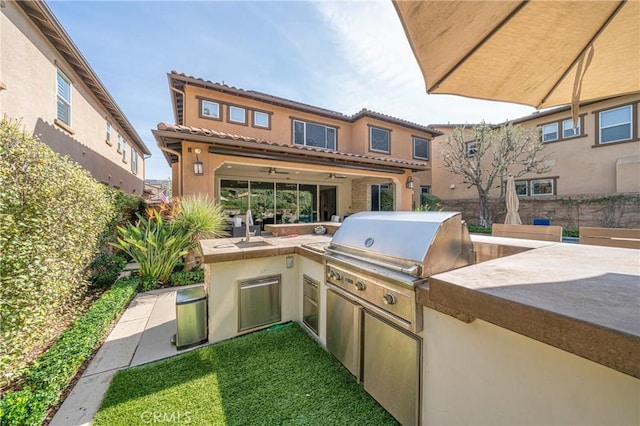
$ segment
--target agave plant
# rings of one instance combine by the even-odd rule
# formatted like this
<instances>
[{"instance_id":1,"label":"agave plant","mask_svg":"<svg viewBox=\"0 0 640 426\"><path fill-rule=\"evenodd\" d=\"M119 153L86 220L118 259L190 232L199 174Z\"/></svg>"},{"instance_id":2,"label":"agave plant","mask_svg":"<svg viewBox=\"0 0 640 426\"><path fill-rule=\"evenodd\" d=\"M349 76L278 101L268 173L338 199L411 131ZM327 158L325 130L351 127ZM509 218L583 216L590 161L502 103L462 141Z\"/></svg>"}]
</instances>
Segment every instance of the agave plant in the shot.
<instances>
[{"instance_id":1,"label":"agave plant","mask_svg":"<svg viewBox=\"0 0 640 426\"><path fill-rule=\"evenodd\" d=\"M205 194L199 194L195 195L190 195L177 200L176 213L173 219L174 225L188 235L192 244L185 266L185 270L190 270L198 263L195 259L197 254L202 258L202 252L198 243L201 239L221 237L227 235L225 230L227 226L226 217L223 211L223 207L210 198Z\"/></svg>"},{"instance_id":2,"label":"agave plant","mask_svg":"<svg viewBox=\"0 0 640 426\"><path fill-rule=\"evenodd\" d=\"M136 225L130 224L125 227L118 227L118 237L116 242L111 245L127 253L139 264L140 277L150 277L164 283L169 281L173 269L182 256L188 253L188 249L192 246L191 235L182 228L171 222L166 221L158 211L148 212L149 217L145 218L138 214L138 221Z\"/></svg>"}]
</instances>

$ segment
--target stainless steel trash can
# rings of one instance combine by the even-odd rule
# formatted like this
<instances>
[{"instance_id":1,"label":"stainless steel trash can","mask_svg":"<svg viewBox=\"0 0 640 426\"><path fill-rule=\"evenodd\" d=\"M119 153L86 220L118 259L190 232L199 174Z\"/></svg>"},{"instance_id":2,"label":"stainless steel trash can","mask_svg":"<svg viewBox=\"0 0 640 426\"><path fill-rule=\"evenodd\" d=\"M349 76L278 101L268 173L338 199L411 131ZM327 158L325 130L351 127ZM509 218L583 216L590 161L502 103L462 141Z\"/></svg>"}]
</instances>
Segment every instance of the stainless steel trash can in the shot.
<instances>
[{"instance_id":1,"label":"stainless steel trash can","mask_svg":"<svg viewBox=\"0 0 640 426\"><path fill-rule=\"evenodd\" d=\"M207 319L207 296L204 286L199 286L186 289L178 290L176 296L176 333L175 342L178 350L208 342Z\"/></svg>"}]
</instances>

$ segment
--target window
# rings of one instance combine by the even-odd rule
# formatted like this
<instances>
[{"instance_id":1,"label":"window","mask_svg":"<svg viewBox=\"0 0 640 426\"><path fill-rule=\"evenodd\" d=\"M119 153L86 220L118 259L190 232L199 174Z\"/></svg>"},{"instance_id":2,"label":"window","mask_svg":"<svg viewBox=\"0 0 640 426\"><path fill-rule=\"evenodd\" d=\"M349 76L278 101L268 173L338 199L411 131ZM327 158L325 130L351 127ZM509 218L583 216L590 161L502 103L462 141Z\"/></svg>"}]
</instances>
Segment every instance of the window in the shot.
<instances>
[{"instance_id":1,"label":"window","mask_svg":"<svg viewBox=\"0 0 640 426\"><path fill-rule=\"evenodd\" d=\"M466 143L466 156L469 157L473 157L476 155L477 151L477 142L470 142Z\"/></svg>"},{"instance_id":2,"label":"window","mask_svg":"<svg viewBox=\"0 0 640 426\"><path fill-rule=\"evenodd\" d=\"M59 69L57 72L57 119L61 122L69 126L71 125L71 82Z\"/></svg>"},{"instance_id":3,"label":"window","mask_svg":"<svg viewBox=\"0 0 640 426\"><path fill-rule=\"evenodd\" d=\"M132 148L131 153L131 171L135 174L137 174L138 170L138 154L136 150Z\"/></svg>"},{"instance_id":4,"label":"window","mask_svg":"<svg viewBox=\"0 0 640 426\"><path fill-rule=\"evenodd\" d=\"M420 194L430 194L430 186L420 186Z\"/></svg>"},{"instance_id":5,"label":"window","mask_svg":"<svg viewBox=\"0 0 640 426\"><path fill-rule=\"evenodd\" d=\"M413 158L427 160L429 159L429 140L422 138L413 136Z\"/></svg>"},{"instance_id":6,"label":"window","mask_svg":"<svg viewBox=\"0 0 640 426\"><path fill-rule=\"evenodd\" d=\"M270 128L270 115L267 113L259 111L253 111L253 126L256 127L266 128Z\"/></svg>"},{"instance_id":7,"label":"window","mask_svg":"<svg viewBox=\"0 0 640 426\"><path fill-rule=\"evenodd\" d=\"M376 184L371 186L371 211L394 211L393 188L391 184Z\"/></svg>"},{"instance_id":8,"label":"window","mask_svg":"<svg viewBox=\"0 0 640 426\"><path fill-rule=\"evenodd\" d=\"M557 123L553 123L547 124L542 126L542 142L546 142L558 140L559 139L558 128L558 123L556 122Z\"/></svg>"},{"instance_id":9,"label":"window","mask_svg":"<svg viewBox=\"0 0 640 426\"><path fill-rule=\"evenodd\" d=\"M221 120L220 113L220 104L216 102L204 100L201 100L201 116Z\"/></svg>"},{"instance_id":10,"label":"window","mask_svg":"<svg viewBox=\"0 0 640 426\"><path fill-rule=\"evenodd\" d=\"M600 126L599 133L599 139L600 143L606 143L629 140L632 139L632 105L621 107L605 111L599 112L599 122Z\"/></svg>"},{"instance_id":11,"label":"window","mask_svg":"<svg viewBox=\"0 0 640 426\"><path fill-rule=\"evenodd\" d=\"M105 139L108 144L111 145L111 123L108 121L106 121L106 132Z\"/></svg>"},{"instance_id":12,"label":"window","mask_svg":"<svg viewBox=\"0 0 640 426\"><path fill-rule=\"evenodd\" d=\"M528 196L528 181L516 181L515 184L516 194L519 196Z\"/></svg>"},{"instance_id":13,"label":"window","mask_svg":"<svg viewBox=\"0 0 640 426\"><path fill-rule=\"evenodd\" d=\"M370 151L381 152L386 153L390 153L390 131L386 129L379 128L370 126L370 145L369 147Z\"/></svg>"},{"instance_id":14,"label":"window","mask_svg":"<svg viewBox=\"0 0 640 426\"><path fill-rule=\"evenodd\" d=\"M567 119L562 121L563 134L563 138L570 138L582 135L581 134L580 124L581 120L579 118L575 129L573 123L573 119Z\"/></svg>"},{"instance_id":15,"label":"window","mask_svg":"<svg viewBox=\"0 0 640 426\"><path fill-rule=\"evenodd\" d=\"M126 140L122 139L122 161L126 163L126 154L127 144Z\"/></svg>"},{"instance_id":16,"label":"window","mask_svg":"<svg viewBox=\"0 0 640 426\"><path fill-rule=\"evenodd\" d=\"M117 140L117 152L120 153L122 152L123 140L122 136L119 134L118 133Z\"/></svg>"},{"instance_id":17,"label":"window","mask_svg":"<svg viewBox=\"0 0 640 426\"><path fill-rule=\"evenodd\" d=\"M294 120L293 123L293 136L294 144L310 146L336 150L336 128L318 124Z\"/></svg>"},{"instance_id":18,"label":"window","mask_svg":"<svg viewBox=\"0 0 640 426\"><path fill-rule=\"evenodd\" d=\"M554 195L554 179L538 179L536 180L530 180L530 194L533 196L543 196Z\"/></svg>"},{"instance_id":19,"label":"window","mask_svg":"<svg viewBox=\"0 0 640 426\"><path fill-rule=\"evenodd\" d=\"M230 123L231 122L242 124L246 124L247 120L246 114L246 110L243 108L235 106L229 106L229 115L228 119Z\"/></svg>"}]
</instances>

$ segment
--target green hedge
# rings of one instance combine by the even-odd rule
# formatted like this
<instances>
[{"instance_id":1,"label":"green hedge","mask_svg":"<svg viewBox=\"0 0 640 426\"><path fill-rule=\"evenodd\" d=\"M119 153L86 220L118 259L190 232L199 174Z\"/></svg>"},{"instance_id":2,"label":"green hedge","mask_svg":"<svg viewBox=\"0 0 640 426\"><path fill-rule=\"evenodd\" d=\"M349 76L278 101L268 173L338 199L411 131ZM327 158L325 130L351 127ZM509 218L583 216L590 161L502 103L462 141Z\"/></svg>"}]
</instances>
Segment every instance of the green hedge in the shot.
<instances>
[{"instance_id":1,"label":"green hedge","mask_svg":"<svg viewBox=\"0 0 640 426\"><path fill-rule=\"evenodd\" d=\"M32 353L55 338L60 325L77 315L81 306L80 299L85 296L87 268L94 258L101 235L114 216L111 196L107 188L93 179L89 173L77 164L61 158L46 145L25 133L17 122L3 117L0 121L0 370L0 389L17 379Z\"/></svg>"},{"instance_id":2,"label":"green hedge","mask_svg":"<svg viewBox=\"0 0 640 426\"><path fill-rule=\"evenodd\" d=\"M63 332L52 347L39 357L33 365L29 367L25 379L25 385L20 391L7 391L0 401L0 424L4 426L15 425L41 425L48 409L59 401L61 392L73 378L78 369L100 343L113 322L134 297L139 280L133 279L119 280L91 306L86 313L75 321L70 328Z\"/></svg>"},{"instance_id":3,"label":"green hedge","mask_svg":"<svg viewBox=\"0 0 640 426\"><path fill-rule=\"evenodd\" d=\"M171 287L188 285L200 283L204 282L204 269L196 269L198 270L186 271L181 271L173 272L171 276L170 285Z\"/></svg>"}]
</instances>

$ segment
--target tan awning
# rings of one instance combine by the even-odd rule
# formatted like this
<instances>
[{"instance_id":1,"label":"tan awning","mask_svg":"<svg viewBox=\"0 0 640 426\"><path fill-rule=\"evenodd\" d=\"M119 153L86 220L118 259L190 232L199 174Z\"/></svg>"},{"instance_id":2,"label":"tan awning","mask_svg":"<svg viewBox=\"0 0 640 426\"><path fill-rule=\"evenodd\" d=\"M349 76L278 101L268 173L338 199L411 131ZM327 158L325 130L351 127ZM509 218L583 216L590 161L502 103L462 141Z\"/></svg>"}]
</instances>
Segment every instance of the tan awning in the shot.
<instances>
[{"instance_id":1,"label":"tan awning","mask_svg":"<svg viewBox=\"0 0 640 426\"><path fill-rule=\"evenodd\" d=\"M411 1L393 1L423 75L428 93L454 94L475 98L518 103L543 108L611 97L640 91L640 1Z\"/></svg>"}]
</instances>

